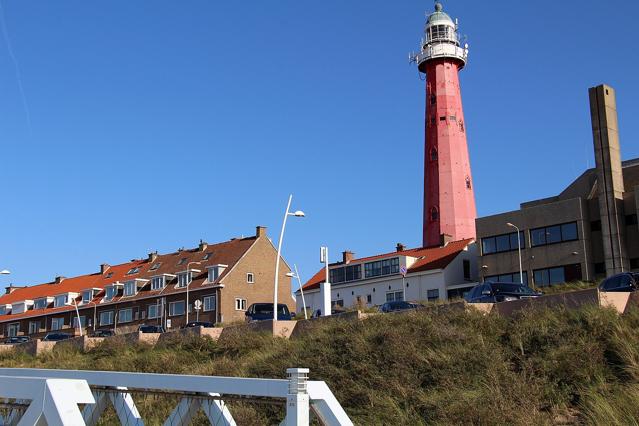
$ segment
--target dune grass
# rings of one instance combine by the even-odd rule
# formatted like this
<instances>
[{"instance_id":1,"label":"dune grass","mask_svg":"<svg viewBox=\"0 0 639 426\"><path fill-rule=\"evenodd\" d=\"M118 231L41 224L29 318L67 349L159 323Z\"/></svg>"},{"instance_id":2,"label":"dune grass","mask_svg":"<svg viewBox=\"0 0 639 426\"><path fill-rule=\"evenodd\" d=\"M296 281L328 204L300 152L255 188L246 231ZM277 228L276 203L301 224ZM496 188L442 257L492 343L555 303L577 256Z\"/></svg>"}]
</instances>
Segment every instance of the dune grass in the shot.
<instances>
[{"instance_id":1,"label":"dune grass","mask_svg":"<svg viewBox=\"0 0 639 426\"><path fill-rule=\"evenodd\" d=\"M259 333L236 333L217 343L207 338L181 337L152 347L107 341L87 353L61 347L37 358L19 352L0 354L0 365L7 367L61 368L280 378L284 378L286 367L309 367L311 379L326 381L355 423L360 425L493 424L529 425L534 424L638 424L639 412L639 312L636 308L622 317L607 308L587 307L577 310L553 309L525 312L512 319L470 311L419 311L396 315L378 315L363 321L316 321L308 333L295 340L274 339ZM239 424L276 424L284 414L283 407L276 405L228 402ZM160 423L175 401L156 396L134 396L148 424ZM104 425L114 419L107 416ZM203 424L203 417L193 424Z\"/></svg>"}]
</instances>

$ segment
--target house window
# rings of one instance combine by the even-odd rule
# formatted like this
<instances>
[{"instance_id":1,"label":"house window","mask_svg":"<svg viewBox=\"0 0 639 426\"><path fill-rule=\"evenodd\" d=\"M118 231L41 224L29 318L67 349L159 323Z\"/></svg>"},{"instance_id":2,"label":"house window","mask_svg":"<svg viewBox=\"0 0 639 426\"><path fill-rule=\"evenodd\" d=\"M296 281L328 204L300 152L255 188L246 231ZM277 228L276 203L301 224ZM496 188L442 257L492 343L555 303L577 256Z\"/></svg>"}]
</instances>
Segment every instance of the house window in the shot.
<instances>
[{"instance_id":1,"label":"house window","mask_svg":"<svg viewBox=\"0 0 639 426\"><path fill-rule=\"evenodd\" d=\"M470 262L468 259L464 259L463 262L463 272L464 278L466 281L470 281L471 279L471 267Z\"/></svg>"},{"instance_id":2,"label":"house window","mask_svg":"<svg viewBox=\"0 0 639 426\"><path fill-rule=\"evenodd\" d=\"M114 311L104 311L106 312L101 312L99 316L99 322L100 326L108 325L112 325L114 321Z\"/></svg>"},{"instance_id":3,"label":"house window","mask_svg":"<svg viewBox=\"0 0 639 426\"><path fill-rule=\"evenodd\" d=\"M439 300L439 289L429 289L431 290L427 290L427 297L428 301L435 301Z\"/></svg>"},{"instance_id":4,"label":"house window","mask_svg":"<svg viewBox=\"0 0 639 426\"><path fill-rule=\"evenodd\" d=\"M20 324L18 323L12 323L14 324L9 324L7 327L7 336L12 337L14 337L18 335L19 333Z\"/></svg>"},{"instance_id":5,"label":"house window","mask_svg":"<svg viewBox=\"0 0 639 426\"><path fill-rule=\"evenodd\" d=\"M80 326L81 328L85 328L86 326L86 317L84 316L80 316ZM73 326L73 328L79 328L78 325L78 318L77 316L73 316L73 322L72 320Z\"/></svg>"},{"instance_id":6,"label":"house window","mask_svg":"<svg viewBox=\"0 0 639 426\"><path fill-rule=\"evenodd\" d=\"M159 262L154 264L153 264L151 268L150 267L149 271L154 271L160 268L161 264L161 262Z\"/></svg>"},{"instance_id":7,"label":"house window","mask_svg":"<svg viewBox=\"0 0 639 426\"><path fill-rule=\"evenodd\" d=\"M7 315L7 309L4 305L3 307L0 307L0 315Z\"/></svg>"},{"instance_id":8,"label":"house window","mask_svg":"<svg viewBox=\"0 0 639 426\"><path fill-rule=\"evenodd\" d=\"M136 281L129 281L124 283L124 296L134 296L137 292L137 288Z\"/></svg>"},{"instance_id":9,"label":"house window","mask_svg":"<svg viewBox=\"0 0 639 426\"><path fill-rule=\"evenodd\" d=\"M107 286L105 290L105 296L104 300L107 301L111 301L117 294L117 287L113 286Z\"/></svg>"},{"instance_id":10,"label":"house window","mask_svg":"<svg viewBox=\"0 0 639 426\"><path fill-rule=\"evenodd\" d=\"M157 276L152 278L152 281L151 286L152 290L159 290L165 287L165 277L163 276Z\"/></svg>"},{"instance_id":11,"label":"house window","mask_svg":"<svg viewBox=\"0 0 639 426\"><path fill-rule=\"evenodd\" d=\"M183 301L176 301L178 302L173 302L169 303L169 316L180 316L185 314L185 302Z\"/></svg>"},{"instance_id":12,"label":"house window","mask_svg":"<svg viewBox=\"0 0 639 426\"><path fill-rule=\"evenodd\" d=\"M387 292L386 295L386 301L389 302L398 301L402 301L404 300L404 296L403 291L397 291L393 292Z\"/></svg>"},{"instance_id":13,"label":"house window","mask_svg":"<svg viewBox=\"0 0 639 426\"><path fill-rule=\"evenodd\" d=\"M240 311L246 310L246 299L236 298L235 301L235 310Z\"/></svg>"},{"instance_id":14,"label":"house window","mask_svg":"<svg viewBox=\"0 0 639 426\"><path fill-rule=\"evenodd\" d=\"M254 274L252 273L247 273L247 283L249 284L253 284L254 282Z\"/></svg>"},{"instance_id":15,"label":"house window","mask_svg":"<svg viewBox=\"0 0 639 426\"><path fill-rule=\"evenodd\" d=\"M366 263L364 266L365 272L365 278L374 277L384 275L395 274L399 272L399 257L396 258L386 259L378 261Z\"/></svg>"},{"instance_id":16,"label":"house window","mask_svg":"<svg viewBox=\"0 0 639 426\"><path fill-rule=\"evenodd\" d=\"M93 290L86 290L82 292L82 303L84 304L88 303L92 300L93 296Z\"/></svg>"},{"instance_id":17,"label":"house window","mask_svg":"<svg viewBox=\"0 0 639 426\"><path fill-rule=\"evenodd\" d=\"M124 323L131 322L133 319L132 307L127 309L122 309L118 311L118 322L120 323Z\"/></svg>"},{"instance_id":18,"label":"house window","mask_svg":"<svg viewBox=\"0 0 639 426\"><path fill-rule=\"evenodd\" d=\"M370 295L367 295L367 303L370 304L372 303L372 295L368 294Z\"/></svg>"},{"instance_id":19,"label":"house window","mask_svg":"<svg viewBox=\"0 0 639 426\"><path fill-rule=\"evenodd\" d=\"M207 261L205 260L209 260L212 255L212 253L206 253L203 258L202 260Z\"/></svg>"},{"instance_id":20,"label":"house window","mask_svg":"<svg viewBox=\"0 0 639 426\"><path fill-rule=\"evenodd\" d=\"M48 300L45 298L41 298L43 299L36 299L34 302L34 309L45 309L48 305Z\"/></svg>"},{"instance_id":21,"label":"house window","mask_svg":"<svg viewBox=\"0 0 639 426\"><path fill-rule=\"evenodd\" d=\"M64 328L64 318L62 317L58 317L60 318L52 318L51 323L51 330L53 331L60 330Z\"/></svg>"},{"instance_id":22,"label":"house window","mask_svg":"<svg viewBox=\"0 0 639 426\"><path fill-rule=\"evenodd\" d=\"M225 267L219 265L212 267L208 268L208 282L211 283L216 281L224 270L225 270Z\"/></svg>"},{"instance_id":23,"label":"house window","mask_svg":"<svg viewBox=\"0 0 639 426\"><path fill-rule=\"evenodd\" d=\"M177 265L180 266L178 265L183 265L185 262L186 264L187 258L181 258Z\"/></svg>"},{"instance_id":24,"label":"house window","mask_svg":"<svg viewBox=\"0 0 639 426\"><path fill-rule=\"evenodd\" d=\"M342 307L344 306L344 302L343 299L339 299L337 300L331 301L331 307L333 307L337 306Z\"/></svg>"},{"instance_id":25,"label":"house window","mask_svg":"<svg viewBox=\"0 0 639 426\"><path fill-rule=\"evenodd\" d=\"M330 270L330 282L334 284L337 283L353 281L361 279L361 265L352 265L344 267L337 268Z\"/></svg>"},{"instance_id":26,"label":"house window","mask_svg":"<svg viewBox=\"0 0 639 426\"><path fill-rule=\"evenodd\" d=\"M29 322L29 334L35 334L39 332L40 328L40 322L38 321L33 321Z\"/></svg>"},{"instance_id":27,"label":"house window","mask_svg":"<svg viewBox=\"0 0 639 426\"><path fill-rule=\"evenodd\" d=\"M134 267L130 269L127 273L127 275L135 274L139 272L140 268L138 267Z\"/></svg>"},{"instance_id":28,"label":"house window","mask_svg":"<svg viewBox=\"0 0 639 426\"><path fill-rule=\"evenodd\" d=\"M159 318L160 316L160 305L158 304L154 304L152 305L148 305L148 318L151 319Z\"/></svg>"},{"instance_id":29,"label":"house window","mask_svg":"<svg viewBox=\"0 0 639 426\"><path fill-rule=\"evenodd\" d=\"M214 296L207 296L203 298L203 309L206 313L206 311L211 311L216 310L216 296L212 295Z\"/></svg>"},{"instance_id":30,"label":"house window","mask_svg":"<svg viewBox=\"0 0 639 426\"><path fill-rule=\"evenodd\" d=\"M189 285L192 279L192 272L188 271L190 272L186 272L178 274L178 282L177 287L181 288L186 286Z\"/></svg>"},{"instance_id":31,"label":"house window","mask_svg":"<svg viewBox=\"0 0 639 426\"><path fill-rule=\"evenodd\" d=\"M58 295L60 296L55 296L54 303L54 307L61 307L66 305L68 299L68 295Z\"/></svg>"}]
</instances>

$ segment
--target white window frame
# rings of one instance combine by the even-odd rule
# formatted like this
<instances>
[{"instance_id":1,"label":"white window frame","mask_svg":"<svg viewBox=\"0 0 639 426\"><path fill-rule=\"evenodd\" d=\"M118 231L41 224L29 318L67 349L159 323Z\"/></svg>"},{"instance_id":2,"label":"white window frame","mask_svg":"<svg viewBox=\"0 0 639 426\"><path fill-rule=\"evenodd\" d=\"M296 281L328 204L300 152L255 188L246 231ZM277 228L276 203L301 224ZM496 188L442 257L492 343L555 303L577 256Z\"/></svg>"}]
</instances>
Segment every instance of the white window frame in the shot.
<instances>
[{"instance_id":1,"label":"white window frame","mask_svg":"<svg viewBox=\"0 0 639 426\"><path fill-rule=\"evenodd\" d=\"M205 296L203 299L203 310L204 312L215 311L216 309L216 298L215 294L210 296ZM210 300L213 300L212 305L211 304ZM206 302L209 301L208 303ZM207 308L208 305L208 310Z\"/></svg>"},{"instance_id":2,"label":"white window frame","mask_svg":"<svg viewBox=\"0 0 639 426\"><path fill-rule=\"evenodd\" d=\"M174 316L181 316L185 315L186 311L186 307L184 299L179 301L171 302L169 304L169 316L173 317ZM176 314L175 311L175 306L181 305L180 304L184 307L182 313Z\"/></svg>"},{"instance_id":3,"label":"white window frame","mask_svg":"<svg viewBox=\"0 0 639 426\"><path fill-rule=\"evenodd\" d=\"M102 326L113 325L114 321L114 312L115 311L112 310L108 311L103 311L99 313L99 317L98 318L99 322L99 326ZM108 321L103 321L103 315L106 315L104 314L108 314Z\"/></svg>"},{"instance_id":4,"label":"white window frame","mask_svg":"<svg viewBox=\"0 0 639 426\"><path fill-rule=\"evenodd\" d=\"M30 321L29 324L29 331L28 333L29 335L38 333L40 330L41 322L39 321ZM35 330L33 330L33 326L36 325Z\"/></svg>"},{"instance_id":5,"label":"white window frame","mask_svg":"<svg viewBox=\"0 0 639 426\"><path fill-rule=\"evenodd\" d=\"M160 290L166 287L166 277L163 275L159 275L161 276L156 276L152 277L151 282L151 290ZM160 285L158 286L155 284L159 283Z\"/></svg>"},{"instance_id":6,"label":"white window frame","mask_svg":"<svg viewBox=\"0 0 639 426\"><path fill-rule=\"evenodd\" d=\"M82 299L81 303L84 304L86 304L92 301L94 293L94 290L92 289L88 290L86 290L82 291ZM85 295L87 295L87 293L89 297L85 299Z\"/></svg>"},{"instance_id":7,"label":"white window frame","mask_svg":"<svg viewBox=\"0 0 639 426\"><path fill-rule=\"evenodd\" d=\"M116 296L118 291L116 286L110 285L112 286L106 286L105 288L105 292L104 301L112 301ZM109 292L112 291L113 293L110 298L109 296Z\"/></svg>"},{"instance_id":8,"label":"white window frame","mask_svg":"<svg viewBox=\"0 0 639 426\"><path fill-rule=\"evenodd\" d=\"M118 312L118 323L125 323L132 322L133 320L133 309L131 308L126 308L124 309L120 309ZM123 313L127 313L129 314L123 317ZM128 317L128 318L125 317L129 316Z\"/></svg>"},{"instance_id":9,"label":"white window frame","mask_svg":"<svg viewBox=\"0 0 639 426\"><path fill-rule=\"evenodd\" d=\"M54 297L54 302L53 307L55 308L64 306L68 303L69 299L69 294L64 294L62 295L58 295ZM64 297L64 301L62 305L59 304L58 301L60 297Z\"/></svg>"},{"instance_id":10,"label":"white window frame","mask_svg":"<svg viewBox=\"0 0 639 426\"><path fill-rule=\"evenodd\" d=\"M63 329L65 321L64 322L65 317L55 317L51 319L51 326L50 330L53 331L58 331Z\"/></svg>"},{"instance_id":11,"label":"white window frame","mask_svg":"<svg viewBox=\"0 0 639 426\"><path fill-rule=\"evenodd\" d=\"M242 298L235 298L235 310L238 311L246 311L247 300Z\"/></svg>"},{"instance_id":12,"label":"white window frame","mask_svg":"<svg viewBox=\"0 0 639 426\"><path fill-rule=\"evenodd\" d=\"M160 318L161 316L161 305L159 304L152 304L147 306L147 318L149 319L153 319ZM151 310L153 307L156 311L154 315L151 314Z\"/></svg>"},{"instance_id":13,"label":"white window frame","mask_svg":"<svg viewBox=\"0 0 639 426\"><path fill-rule=\"evenodd\" d=\"M77 315L74 315L72 318L72 328L78 328L78 319ZM86 326L86 317L84 316L80 316L80 324L81 324L80 328L85 328Z\"/></svg>"},{"instance_id":14,"label":"white window frame","mask_svg":"<svg viewBox=\"0 0 639 426\"><path fill-rule=\"evenodd\" d=\"M34 300L34 304L33 309L45 309L47 308L49 303L47 298L39 298ZM44 306L42 307L37 307L38 303L43 301L44 302Z\"/></svg>"},{"instance_id":15,"label":"white window frame","mask_svg":"<svg viewBox=\"0 0 639 426\"><path fill-rule=\"evenodd\" d=\"M176 288L186 288L192 281L192 277L193 271L179 273L177 273L177 281Z\"/></svg>"},{"instance_id":16,"label":"white window frame","mask_svg":"<svg viewBox=\"0 0 639 426\"><path fill-rule=\"evenodd\" d=\"M246 280L247 284L254 284L255 282L255 278L254 273L250 272L246 274L248 275L247 276Z\"/></svg>"},{"instance_id":17,"label":"white window frame","mask_svg":"<svg viewBox=\"0 0 639 426\"><path fill-rule=\"evenodd\" d=\"M126 297L131 297L136 295L137 293L137 282L136 280L132 280L130 281L126 281L124 284L123 296Z\"/></svg>"},{"instance_id":18,"label":"white window frame","mask_svg":"<svg viewBox=\"0 0 639 426\"><path fill-rule=\"evenodd\" d=\"M20 331L20 323L18 322L16 323L12 323L7 325L7 336L9 337L13 337L18 335Z\"/></svg>"}]
</instances>

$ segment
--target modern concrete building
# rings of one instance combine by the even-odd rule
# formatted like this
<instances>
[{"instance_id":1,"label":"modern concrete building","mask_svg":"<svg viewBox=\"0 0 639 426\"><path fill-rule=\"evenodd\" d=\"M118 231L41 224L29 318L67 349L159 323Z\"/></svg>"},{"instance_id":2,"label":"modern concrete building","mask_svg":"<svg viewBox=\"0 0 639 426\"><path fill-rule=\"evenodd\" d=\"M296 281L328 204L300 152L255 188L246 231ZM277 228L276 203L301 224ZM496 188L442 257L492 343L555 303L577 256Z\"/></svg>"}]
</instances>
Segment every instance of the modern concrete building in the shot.
<instances>
[{"instance_id":1,"label":"modern concrete building","mask_svg":"<svg viewBox=\"0 0 639 426\"><path fill-rule=\"evenodd\" d=\"M448 242L439 247L408 249L399 243L394 252L356 259L350 251L343 252L343 260L329 265L329 280L331 284L331 304L343 307L361 306L370 307L397 300L426 301L445 300L461 296L477 283L476 245L473 239ZM303 286L305 305L300 291L296 291L297 312L303 312L304 305L310 313L322 308L320 285L326 280L324 267Z\"/></svg>"},{"instance_id":2,"label":"modern concrete building","mask_svg":"<svg viewBox=\"0 0 639 426\"><path fill-rule=\"evenodd\" d=\"M116 329L117 333L136 330L139 324L163 325L168 328L178 328L186 323L187 311L189 321L227 322L243 321L245 312L250 304L258 302L272 302L275 265L277 251L266 234L266 227L257 227L255 236L211 244L202 242L195 249L184 249L168 254L150 253L146 258L112 266L104 263L97 272L70 278L58 277L52 282L25 287L10 286L0 298L0 334L4 336L27 335L40 338L49 331L79 332L78 322L86 332L98 329ZM281 264L278 297L281 302L292 306L290 269L283 260Z\"/></svg>"},{"instance_id":3,"label":"modern concrete building","mask_svg":"<svg viewBox=\"0 0 639 426\"><path fill-rule=\"evenodd\" d=\"M482 280L519 281L519 255L516 226L520 230L521 256L524 282L540 286L578 280L596 280L622 271L639 270L639 233L637 222L639 211L639 158L621 162L616 109L615 91L606 84L589 89L591 117L596 167L587 170L558 195L544 199L523 203L518 210L477 219L477 236L480 243L479 269Z\"/></svg>"}]
</instances>

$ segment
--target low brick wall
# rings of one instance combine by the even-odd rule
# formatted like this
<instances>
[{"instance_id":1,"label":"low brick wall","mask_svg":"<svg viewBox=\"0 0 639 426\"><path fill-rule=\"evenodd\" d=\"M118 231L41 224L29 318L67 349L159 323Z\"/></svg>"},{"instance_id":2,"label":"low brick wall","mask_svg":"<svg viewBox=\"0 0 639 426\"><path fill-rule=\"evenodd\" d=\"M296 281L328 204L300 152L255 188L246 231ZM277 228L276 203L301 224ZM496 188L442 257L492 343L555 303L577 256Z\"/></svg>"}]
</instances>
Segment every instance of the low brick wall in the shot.
<instances>
[{"instance_id":1,"label":"low brick wall","mask_svg":"<svg viewBox=\"0 0 639 426\"><path fill-rule=\"evenodd\" d=\"M84 335L85 336L80 336L70 339L58 342L58 346L62 347L65 345L69 345L75 347L81 351L85 352L90 350L104 341L105 337L91 337Z\"/></svg>"},{"instance_id":2,"label":"low brick wall","mask_svg":"<svg viewBox=\"0 0 639 426\"><path fill-rule=\"evenodd\" d=\"M215 341L219 339L224 329L221 327L190 327L183 329L178 329L161 335L159 340L161 341L174 338L176 336L187 336L192 335L200 337L208 337Z\"/></svg>"},{"instance_id":3,"label":"low brick wall","mask_svg":"<svg viewBox=\"0 0 639 426\"><path fill-rule=\"evenodd\" d=\"M272 320L267 320L263 321L259 321L251 323L230 326L223 328L221 334L219 335L219 339L224 339L238 333L249 332L265 332L270 334L274 337L289 338L293 333L299 321L279 321L275 322Z\"/></svg>"},{"instance_id":4,"label":"low brick wall","mask_svg":"<svg viewBox=\"0 0 639 426\"><path fill-rule=\"evenodd\" d=\"M0 353L5 352L6 352L10 351L14 349L15 345L9 344L0 344Z\"/></svg>"},{"instance_id":5,"label":"low brick wall","mask_svg":"<svg viewBox=\"0 0 639 426\"><path fill-rule=\"evenodd\" d=\"M37 356L43 353L51 351L55 346L59 342L53 341L44 341L37 339L29 342L23 343L15 346L22 350L31 355Z\"/></svg>"},{"instance_id":6,"label":"low brick wall","mask_svg":"<svg viewBox=\"0 0 639 426\"><path fill-rule=\"evenodd\" d=\"M147 344L153 346L157 343L162 333L144 333L136 331L131 333L121 335L127 342L135 344Z\"/></svg>"}]
</instances>

